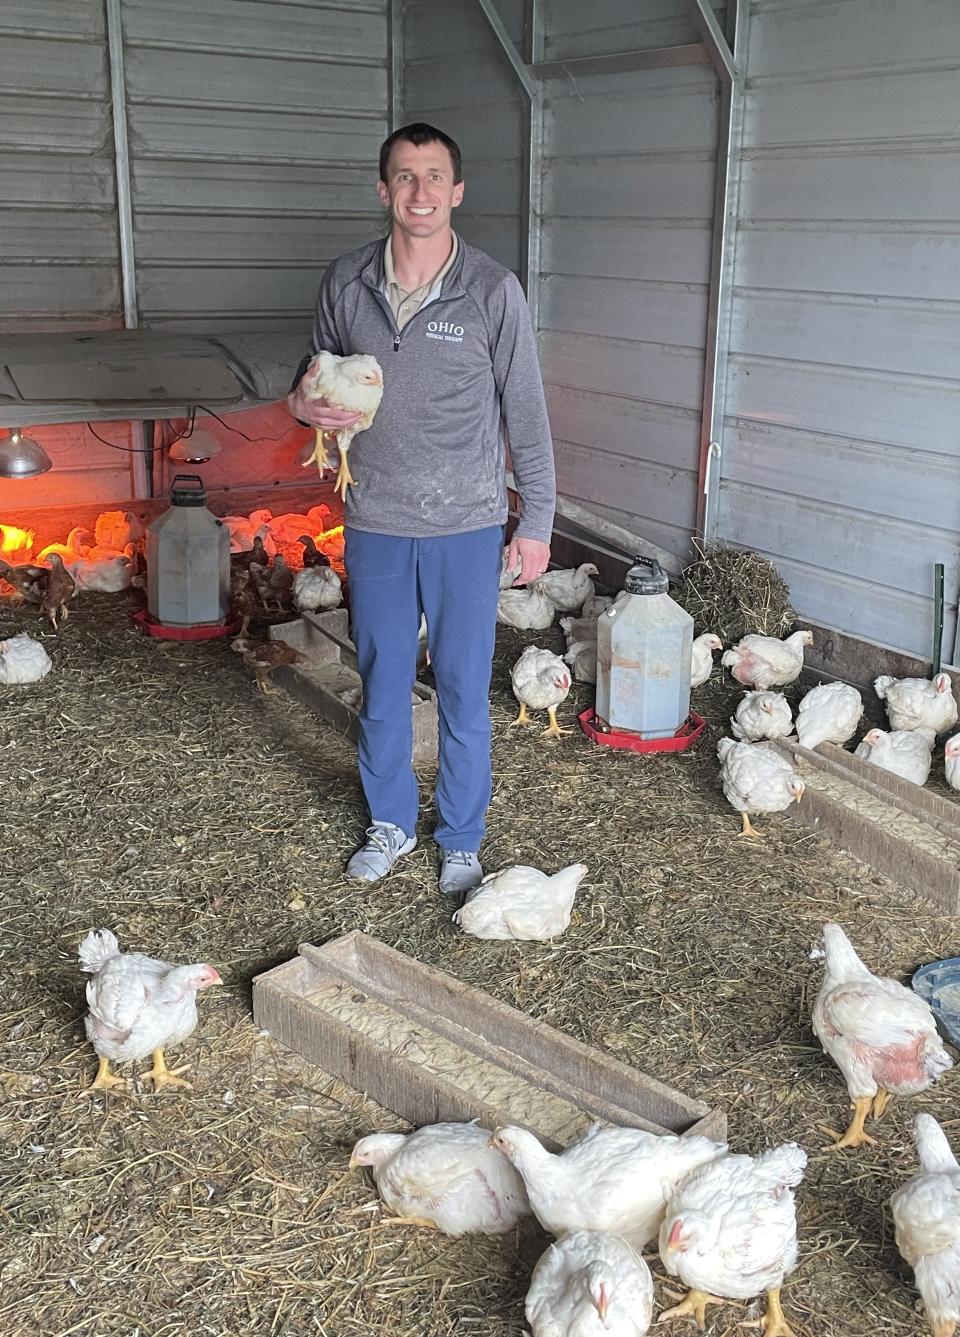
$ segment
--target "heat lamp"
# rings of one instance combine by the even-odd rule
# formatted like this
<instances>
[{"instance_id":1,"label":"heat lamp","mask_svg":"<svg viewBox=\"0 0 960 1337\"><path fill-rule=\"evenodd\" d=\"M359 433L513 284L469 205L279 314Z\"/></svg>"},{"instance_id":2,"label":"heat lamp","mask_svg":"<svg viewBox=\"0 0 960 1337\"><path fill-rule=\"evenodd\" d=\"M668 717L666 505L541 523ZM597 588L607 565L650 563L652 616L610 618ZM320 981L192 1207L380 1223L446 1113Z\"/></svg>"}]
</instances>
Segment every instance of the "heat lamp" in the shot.
<instances>
[{"instance_id":1,"label":"heat lamp","mask_svg":"<svg viewBox=\"0 0 960 1337\"><path fill-rule=\"evenodd\" d=\"M22 435L19 429L14 428L5 438L0 439L0 478L15 479L23 479L39 476L52 468L52 461L41 445L33 439Z\"/></svg>"},{"instance_id":2,"label":"heat lamp","mask_svg":"<svg viewBox=\"0 0 960 1337\"><path fill-rule=\"evenodd\" d=\"M169 458L177 462L200 464L206 462L222 452L222 447L210 432L200 428L194 428L190 434L179 438L171 445L168 452Z\"/></svg>"}]
</instances>

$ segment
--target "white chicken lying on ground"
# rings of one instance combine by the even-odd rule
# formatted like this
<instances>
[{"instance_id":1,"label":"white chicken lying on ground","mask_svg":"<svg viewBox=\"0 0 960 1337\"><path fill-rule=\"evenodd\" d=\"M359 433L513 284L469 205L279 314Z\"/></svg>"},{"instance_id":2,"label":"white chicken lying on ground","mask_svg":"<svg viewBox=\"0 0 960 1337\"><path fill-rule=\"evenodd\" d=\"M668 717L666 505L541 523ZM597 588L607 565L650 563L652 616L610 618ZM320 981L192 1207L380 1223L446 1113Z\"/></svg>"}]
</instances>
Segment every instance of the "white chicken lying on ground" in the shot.
<instances>
[{"instance_id":1,"label":"white chicken lying on ground","mask_svg":"<svg viewBox=\"0 0 960 1337\"><path fill-rule=\"evenodd\" d=\"M796 632L782 640L773 637L758 635L747 635L723 655L721 663L730 668L733 677L743 685L760 690L786 685L796 680L803 668L804 648L813 642L812 633L805 630Z\"/></svg>"},{"instance_id":2,"label":"white chicken lying on ground","mask_svg":"<svg viewBox=\"0 0 960 1337\"><path fill-rule=\"evenodd\" d=\"M121 953L116 936L105 928L90 931L79 946L80 968L94 977L85 986L89 1012L85 1019L86 1033L99 1057L99 1071L89 1091L127 1085L125 1081L110 1072L110 1062L137 1061L152 1053L153 1068L143 1076L152 1080L155 1092L166 1086L191 1086L176 1074L184 1069L167 1070L163 1049L179 1043L192 1034L198 1022L196 993L221 981L217 971L205 963L178 966L135 952Z\"/></svg>"},{"instance_id":3,"label":"white chicken lying on ground","mask_svg":"<svg viewBox=\"0 0 960 1337\"><path fill-rule=\"evenodd\" d=\"M346 412L356 412L362 415L356 424L338 429L335 433L340 462L334 488L345 502L347 486L356 485L347 463L347 454L354 437L370 427L380 405L384 390L382 369L374 357L362 353L343 357L321 350L309 363L302 377L301 388L308 399L323 399L328 407ZM315 428L316 442L313 451L303 463L304 468L315 462L322 477L327 466L322 429Z\"/></svg>"},{"instance_id":4,"label":"white chicken lying on ground","mask_svg":"<svg viewBox=\"0 0 960 1337\"><path fill-rule=\"evenodd\" d=\"M24 633L0 642L0 685L10 686L31 684L42 680L52 669L52 660L43 645Z\"/></svg>"},{"instance_id":5,"label":"white chicken lying on ground","mask_svg":"<svg viewBox=\"0 0 960 1337\"><path fill-rule=\"evenodd\" d=\"M532 723L528 714L528 707L533 710L547 710L550 724L542 733L556 738L572 731L559 727L556 717L556 709L568 696L571 684L570 672L562 659L551 651L534 646L527 646L511 670L512 691L520 704L520 712L510 727Z\"/></svg>"},{"instance_id":6,"label":"white chicken lying on ground","mask_svg":"<svg viewBox=\"0 0 960 1337\"><path fill-rule=\"evenodd\" d=\"M719 740L717 751L721 764L721 777L724 793L731 806L742 815L742 835L758 836L750 821L750 814L784 811L794 801L799 801L806 787L789 760L764 745L724 739Z\"/></svg>"},{"instance_id":7,"label":"white chicken lying on ground","mask_svg":"<svg viewBox=\"0 0 960 1337\"><path fill-rule=\"evenodd\" d=\"M595 592L592 577L599 575L598 568L592 563L584 563L577 568L549 570L537 580L536 585L546 595L557 610L564 613L580 612L584 604Z\"/></svg>"},{"instance_id":8,"label":"white chicken lying on ground","mask_svg":"<svg viewBox=\"0 0 960 1337\"><path fill-rule=\"evenodd\" d=\"M470 1233L503 1234L531 1211L522 1179L512 1165L490 1143L490 1131L474 1123L443 1123L422 1127L409 1134L388 1133L372 1134L356 1142L349 1166L371 1166L380 1197L394 1215L394 1222L436 1228L446 1235L459 1236Z\"/></svg>"},{"instance_id":9,"label":"white chicken lying on ground","mask_svg":"<svg viewBox=\"0 0 960 1337\"><path fill-rule=\"evenodd\" d=\"M548 1152L530 1130L509 1126L496 1131L491 1143L511 1161L524 1180L533 1213L547 1231L559 1237L575 1231L599 1231L623 1236L637 1251L655 1238L664 1218L667 1201L677 1185L695 1170L726 1153L727 1146L693 1134L682 1138L623 1127L607 1128L594 1124L575 1142L559 1155Z\"/></svg>"},{"instance_id":10,"label":"white chicken lying on ground","mask_svg":"<svg viewBox=\"0 0 960 1337\"><path fill-rule=\"evenodd\" d=\"M533 1337L645 1337L652 1317L653 1283L648 1266L627 1242L613 1235L585 1230L566 1235L547 1249L536 1265L527 1294L525 1312Z\"/></svg>"},{"instance_id":11,"label":"white chicken lying on ground","mask_svg":"<svg viewBox=\"0 0 960 1337\"><path fill-rule=\"evenodd\" d=\"M922 786L928 778L932 763L932 750L936 737L933 729L897 730L889 733L880 729L872 729L864 737L855 752L855 756L908 781Z\"/></svg>"},{"instance_id":12,"label":"white chicken lying on ground","mask_svg":"<svg viewBox=\"0 0 960 1337\"><path fill-rule=\"evenodd\" d=\"M960 790L960 733L947 740L944 747L944 763L945 777L949 786L955 790Z\"/></svg>"},{"instance_id":13,"label":"white chicken lying on ground","mask_svg":"<svg viewBox=\"0 0 960 1337\"><path fill-rule=\"evenodd\" d=\"M719 637L711 633L704 633L694 639L692 646L691 671L691 689L700 686L710 678L714 666L713 653L723 648L722 642Z\"/></svg>"},{"instance_id":14,"label":"white chicken lying on ground","mask_svg":"<svg viewBox=\"0 0 960 1337\"><path fill-rule=\"evenodd\" d=\"M554 605L543 591L539 589L538 584L522 587L501 589L498 600L497 619L501 624L511 626L520 630L544 630L552 626L556 611Z\"/></svg>"},{"instance_id":15,"label":"white chicken lying on ground","mask_svg":"<svg viewBox=\"0 0 960 1337\"><path fill-rule=\"evenodd\" d=\"M780 1309L780 1291L784 1280L796 1265L798 1248L795 1203L791 1188L801 1182L807 1160L804 1150L790 1142L757 1157L729 1154L690 1175L671 1196L659 1239L660 1257L669 1274L678 1277L690 1290L684 1302L660 1314L659 1322L692 1315L702 1329L707 1305L729 1299L748 1300L765 1291L768 1305L760 1325L765 1337L794 1337Z\"/></svg>"},{"instance_id":16,"label":"white chicken lying on ground","mask_svg":"<svg viewBox=\"0 0 960 1337\"><path fill-rule=\"evenodd\" d=\"M863 704L860 692L854 687L837 681L813 687L799 703L796 726L798 740L801 746L812 749L824 742L830 742L841 746L854 736L863 712Z\"/></svg>"},{"instance_id":17,"label":"white chicken lying on ground","mask_svg":"<svg viewBox=\"0 0 960 1337\"><path fill-rule=\"evenodd\" d=\"M745 694L736 708L734 715L730 717L731 729L735 738L742 741L756 741L786 737L793 732L793 720L790 705L782 693L770 691L753 691Z\"/></svg>"},{"instance_id":18,"label":"white chicken lying on ground","mask_svg":"<svg viewBox=\"0 0 960 1337\"><path fill-rule=\"evenodd\" d=\"M915 1117L913 1135L920 1162L920 1171L892 1195L890 1200L895 1227L897 1248L914 1271L915 1281L934 1337L953 1337L960 1318L960 1166L939 1123L931 1114L921 1113Z\"/></svg>"},{"instance_id":19,"label":"white chicken lying on ground","mask_svg":"<svg viewBox=\"0 0 960 1337\"><path fill-rule=\"evenodd\" d=\"M834 1143L837 1150L876 1141L863 1131L868 1114L880 1118L892 1095L916 1094L925 1090L954 1064L940 1041L931 1007L922 999L893 979L873 975L861 961L840 925L829 923L824 926L825 974L813 1008L812 1025L821 1044L843 1073L855 1111L847 1131Z\"/></svg>"},{"instance_id":20,"label":"white chicken lying on ground","mask_svg":"<svg viewBox=\"0 0 960 1337\"><path fill-rule=\"evenodd\" d=\"M937 734L948 731L958 722L958 710L949 675L941 672L932 680L917 678L896 679L886 674L875 679L874 687L878 697L885 703L887 714L892 730L908 730L931 729Z\"/></svg>"},{"instance_id":21,"label":"white chicken lying on ground","mask_svg":"<svg viewBox=\"0 0 960 1337\"><path fill-rule=\"evenodd\" d=\"M71 569L77 588L100 593L117 593L130 588L133 574L133 564L130 556L118 554L111 557L105 557L97 559L81 558L74 563Z\"/></svg>"},{"instance_id":22,"label":"white chicken lying on ground","mask_svg":"<svg viewBox=\"0 0 960 1337\"><path fill-rule=\"evenodd\" d=\"M339 607L342 601L342 587L340 577L331 566L302 567L296 574L293 583L293 604L300 611L315 612Z\"/></svg>"},{"instance_id":23,"label":"white chicken lying on ground","mask_svg":"<svg viewBox=\"0 0 960 1337\"><path fill-rule=\"evenodd\" d=\"M532 867L516 865L485 876L479 885L468 893L465 903L453 916L453 922L470 936L481 939L547 940L564 932L569 925L576 892L588 870L586 864L569 865L552 876Z\"/></svg>"}]
</instances>

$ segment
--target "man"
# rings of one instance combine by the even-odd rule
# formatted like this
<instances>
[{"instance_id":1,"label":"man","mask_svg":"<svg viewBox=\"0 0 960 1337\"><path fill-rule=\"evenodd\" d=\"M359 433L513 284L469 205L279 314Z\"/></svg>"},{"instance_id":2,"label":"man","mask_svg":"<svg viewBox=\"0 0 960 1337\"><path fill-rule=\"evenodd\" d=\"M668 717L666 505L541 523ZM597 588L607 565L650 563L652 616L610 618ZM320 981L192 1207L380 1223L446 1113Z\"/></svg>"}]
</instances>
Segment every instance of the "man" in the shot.
<instances>
[{"instance_id":1,"label":"man","mask_svg":"<svg viewBox=\"0 0 960 1337\"><path fill-rule=\"evenodd\" d=\"M425 614L439 709L438 823L433 837L442 850L440 891L458 900L484 876L478 857L491 790L489 694L504 527L507 515L503 429L505 425L523 511L507 557L520 585L535 579L547 568L555 498L553 454L535 342L522 289L513 273L454 235L450 219L464 192L459 148L444 132L419 122L394 132L381 147L378 193L391 218L389 236L333 261L325 275L318 296L310 353L373 354L384 371L384 395L374 423L350 447L358 483L349 489L345 509L345 561L349 582L353 634L363 686L358 763L372 823L346 870L351 878L375 882L416 845L418 790L412 766L412 696L421 613ZM330 432L358 418L304 398L298 382L287 403L295 417Z\"/></svg>"}]
</instances>

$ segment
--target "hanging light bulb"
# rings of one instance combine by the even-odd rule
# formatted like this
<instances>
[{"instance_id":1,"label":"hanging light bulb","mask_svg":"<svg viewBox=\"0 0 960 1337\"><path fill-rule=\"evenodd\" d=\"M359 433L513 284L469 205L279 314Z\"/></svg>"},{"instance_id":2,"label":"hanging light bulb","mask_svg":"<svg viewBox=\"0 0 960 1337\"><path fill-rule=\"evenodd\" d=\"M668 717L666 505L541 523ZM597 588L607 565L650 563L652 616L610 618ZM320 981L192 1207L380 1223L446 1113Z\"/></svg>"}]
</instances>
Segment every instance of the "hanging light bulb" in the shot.
<instances>
[{"instance_id":1,"label":"hanging light bulb","mask_svg":"<svg viewBox=\"0 0 960 1337\"><path fill-rule=\"evenodd\" d=\"M205 463L222 451L222 447L211 433L201 428L194 428L190 435L178 438L169 448L169 458L175 461L191 463Z\"/></svg>"},{"instance_id":2,"label":"hanging light bulb","mask_svg":"<svg viewBox=\"0 0 960 1337\"><path fill-rule=\"evenodd\" d=\"M0 440L0 478L16 479L31 478L44 473L52 468L52 461L41 445L31 438L22 435L19 429L12 429L9 435Z\"/></svg>"}]
</instances>

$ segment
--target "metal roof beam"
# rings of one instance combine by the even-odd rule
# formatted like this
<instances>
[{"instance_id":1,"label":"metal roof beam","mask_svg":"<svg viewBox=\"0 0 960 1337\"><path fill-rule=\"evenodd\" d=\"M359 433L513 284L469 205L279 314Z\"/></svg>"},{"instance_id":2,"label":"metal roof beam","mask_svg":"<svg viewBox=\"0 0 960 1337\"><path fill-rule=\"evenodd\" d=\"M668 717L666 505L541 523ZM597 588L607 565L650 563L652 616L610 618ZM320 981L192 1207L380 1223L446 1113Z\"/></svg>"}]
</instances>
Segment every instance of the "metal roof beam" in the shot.
<instances>
[{"instance_id":1,"label":"metal roof beam","mask_svg":"<svg viewBox=\"0 0 960 1337\"><path fill-rule=\"evenodd\" d=\"M493 0L477 0L492 30L512 67L528 98L533 102L538 91L536 81L532 78L527 65L523 61L498 12Z\"/></svg>"},{"instance_id":2,"label":"metal roof beam","mask_svg":"<svg viewBox=\"0 0 960 1337\"><path fill-rule=\"evenodd\" d=\"M727 84L733 83L739 74L735 58L719 25L709 0L688 0L701 33L703 43L720 78Z\"/></svg>"},{"instance_id":3,"label":"metal roof beam","mask_svg":"<svg viewBox=\"0 0 960 1337\"><path fill-rule=\"evenodd\" d=\"M634 70L712 63L709 55L702 43L691 43L665 47L637 49L618 53L609 53L544 62L529 66L530 72L538 78L561 77L566 75L615 73Z\"/></svg>"}]
</instances>

